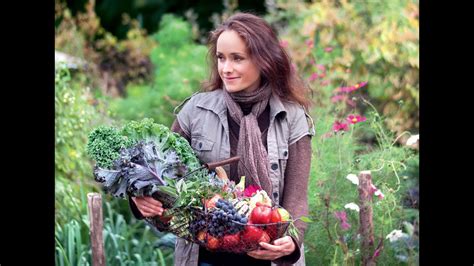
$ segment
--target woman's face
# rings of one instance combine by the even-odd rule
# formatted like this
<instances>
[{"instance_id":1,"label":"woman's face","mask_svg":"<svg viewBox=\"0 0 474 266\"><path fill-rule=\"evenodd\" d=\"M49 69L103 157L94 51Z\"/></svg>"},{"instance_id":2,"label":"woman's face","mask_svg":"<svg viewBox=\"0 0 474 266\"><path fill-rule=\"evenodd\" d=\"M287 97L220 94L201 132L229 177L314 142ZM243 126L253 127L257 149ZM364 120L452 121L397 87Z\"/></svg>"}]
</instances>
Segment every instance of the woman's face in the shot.
<instances>
[{"instance_id":1,"label":"woman's face","mask_svg":"<svg viewBox=\"0 0 474 266\"><path fill-rule=\"evenodd\" d=\"M256 65L252 61L248 53L244 40L233 30L229 30L221 33L217 41L216 48L216 54L218 62L218 72L228 92L231 93L242 91L254 91L260 84L260 71Z\"/></svg>"}]
</instances>

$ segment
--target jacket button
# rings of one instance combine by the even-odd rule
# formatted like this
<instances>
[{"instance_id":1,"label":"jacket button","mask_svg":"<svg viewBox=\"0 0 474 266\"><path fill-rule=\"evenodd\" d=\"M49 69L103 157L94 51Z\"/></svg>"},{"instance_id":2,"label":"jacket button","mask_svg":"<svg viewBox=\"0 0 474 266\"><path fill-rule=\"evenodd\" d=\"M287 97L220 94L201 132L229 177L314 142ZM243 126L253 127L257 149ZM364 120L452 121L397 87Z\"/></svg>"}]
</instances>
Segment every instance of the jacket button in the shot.
<instances>
[{"instance_id":1,"label":"jacket button","mask_svg":"<svg viewBox=\"0 0 474 266\"><path fill-rule=\"evenodd\" d=\"M273 195L276 200L278 197L278 192L274 192Z\"/></svg>"},{"instance_id":2,"label":"jacket button","mask_svg":"<svg viewBox=\"0 0 474 266\"><path fill-rule=\"evenodd\" d=\"M273 170L277 170L278 168L278 164L277 163L273 163L271 166L272 171Z\"/></svg>"},{"instance_id":3,"label":"jacket button","mask_svg":"<svg viewBox=\"0 0 474 266\"><path fill-rule=\"evenodd\" d=\"M202 142L199 142L198 147L201 148L202 148Z\"/></svg>"},{"instance_id":4,"label":"jacket button","mask_svg":"<svg viewBox=\"0 0 474 266\"><path fill-rule=\"evenodd\" d=\"M288 154L288 152L286 151L284 151L283 155L286 157Z\"/></svg>"}]
</instances>

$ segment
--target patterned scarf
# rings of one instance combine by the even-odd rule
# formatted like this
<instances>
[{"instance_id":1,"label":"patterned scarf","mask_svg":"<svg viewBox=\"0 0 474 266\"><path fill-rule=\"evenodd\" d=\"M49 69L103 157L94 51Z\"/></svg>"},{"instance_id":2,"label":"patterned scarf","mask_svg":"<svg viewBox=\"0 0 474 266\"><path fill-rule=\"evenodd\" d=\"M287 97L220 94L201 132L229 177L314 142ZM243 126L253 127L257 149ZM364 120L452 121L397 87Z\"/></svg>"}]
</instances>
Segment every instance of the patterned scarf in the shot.
<instances>
[{"instance_id":1,"label":"patterned scarf","mask_svg":"<svg viewBox=\"0 0 474 266\"><path fill-rule=\"evenodd\" d=\"M271 198L273 196L271 183L269 175L268 164L268 154L262 142L260 129L258 123L257 118L265 110L270 98L272 91L270 86L264 85L251 92L242 91L233 93L228 93L226 89L223 89L224 93L224 98L231 118L240 126L237 150L237 155L241 157L238 167L238 172L239 176L247 176L246 180L250 181L249 178L256 184L266 191ZM239 104L246 105L252 105L251 111L248 115L244 115Z\"/></svg>"}]
</instances>

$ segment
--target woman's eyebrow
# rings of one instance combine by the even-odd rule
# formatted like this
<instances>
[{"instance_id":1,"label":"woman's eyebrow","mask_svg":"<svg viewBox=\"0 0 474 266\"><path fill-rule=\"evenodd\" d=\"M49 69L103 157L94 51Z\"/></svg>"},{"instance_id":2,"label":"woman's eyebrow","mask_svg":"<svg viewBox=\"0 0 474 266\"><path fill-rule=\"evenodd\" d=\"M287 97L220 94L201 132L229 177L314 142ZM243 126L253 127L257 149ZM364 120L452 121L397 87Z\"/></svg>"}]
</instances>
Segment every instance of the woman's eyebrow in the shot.
<instances>
[{"instance_id":1,"label":"woman's eyebrow","mask_svg":"<svg viewBox=\"0 0 474 266\"><path fill-rule=\"evenodd\" d=\"M247 55L245 53L237 52L234 52L230 53L230 55L235 56L243 56ZM216 55L220 55L225 53L223 53L218 51L217 50Z\"/></svg>"}]
</instances>

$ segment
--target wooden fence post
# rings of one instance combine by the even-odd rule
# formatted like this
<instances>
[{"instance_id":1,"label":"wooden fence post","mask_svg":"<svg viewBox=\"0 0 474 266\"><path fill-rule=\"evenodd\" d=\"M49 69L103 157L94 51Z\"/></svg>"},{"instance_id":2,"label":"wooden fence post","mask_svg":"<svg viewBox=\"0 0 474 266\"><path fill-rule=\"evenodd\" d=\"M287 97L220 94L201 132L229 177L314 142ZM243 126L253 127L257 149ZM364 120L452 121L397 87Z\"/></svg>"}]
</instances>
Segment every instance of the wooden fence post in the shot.
<instances>
[{"instance_id":1,"label":"wooden fence post","mask_svg":"<svg viewBox=\"0 0 474 266\"><path fill-rule=\"evenodd\" d=\"M371 171L361 171L359 174L359 185L358 189L359 193L359 199L360 211L359 215L360 223L360 232L362 239L361 247L362 261L362 265L367 266L371 266L376 265L375 260L373 256L374 250L374 237L373 220L372 199L373 195L372 190Z\"/></svg>"},{"instance_id":2,"label":"wooden fence post","mask_svg":"<svg viewBox=\"0 0 474 266\"><path fill-rule=\"evenodd\" d=\"M101 194L97 193L87 193L90 226L90 234L92 253L92 266L102 266L106 265L105 260L104 248L103 243L103 224L102 205L102 201Z\"/></svg>"}]
</instances>

